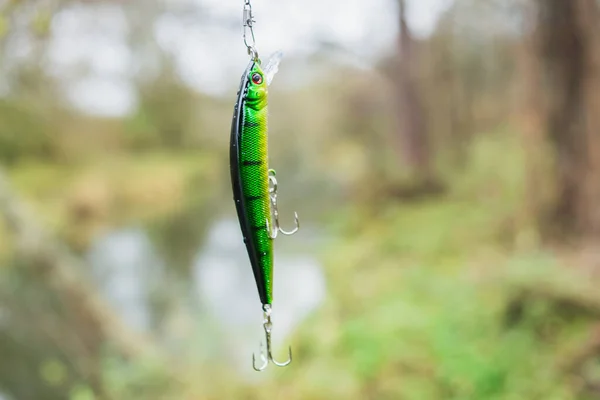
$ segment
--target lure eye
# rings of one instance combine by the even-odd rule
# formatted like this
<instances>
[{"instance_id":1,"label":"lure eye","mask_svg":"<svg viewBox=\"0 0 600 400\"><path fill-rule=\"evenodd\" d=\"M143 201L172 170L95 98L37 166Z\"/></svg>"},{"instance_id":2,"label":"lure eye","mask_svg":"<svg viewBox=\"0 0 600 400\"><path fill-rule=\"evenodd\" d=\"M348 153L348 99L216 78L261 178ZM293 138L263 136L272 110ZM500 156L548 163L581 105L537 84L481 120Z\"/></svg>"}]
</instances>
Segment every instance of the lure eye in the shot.
<instances>
[{"instance_id":1,"label":"lure eye","mask_svg":"<svg viewBox=\"0 0 600 400\"><path fill-rule=\"evenodd\" d=\"M258 85L262 83L263 81L263 77L258 73L254 73L252 76L252 81L253 83Z\"/></svg>"}]
</instances>

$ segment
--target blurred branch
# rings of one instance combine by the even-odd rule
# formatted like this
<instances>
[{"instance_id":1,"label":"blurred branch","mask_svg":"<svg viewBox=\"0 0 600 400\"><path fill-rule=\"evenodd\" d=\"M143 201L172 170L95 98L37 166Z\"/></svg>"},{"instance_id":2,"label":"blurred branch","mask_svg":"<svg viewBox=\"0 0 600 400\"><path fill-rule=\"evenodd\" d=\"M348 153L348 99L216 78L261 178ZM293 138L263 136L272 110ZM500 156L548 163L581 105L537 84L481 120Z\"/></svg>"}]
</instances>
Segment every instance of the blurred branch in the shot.
<instances>
[{"instance_id":1,"label":"blurred branch","mask_svg":"<svg viewBox=\"0 0 600 400\"><path fill-rule=\"evenodd\" d=\"M523 315L524 310L527 304L537 300L541 300L553 304L555 309L561 310L570 310L570 315L585 315L595 318L600 318L600 294L594 289L583 290L579 287L566 285L560 282L548 283L532 280L526 283L516 284L516 293L509 302L506 311L506 321L507 325L512 326L519 322Z\"/></svg>"},{"instance_id":2,"label":"blurred branch","mask_svg":"<svg viewBox=\"0 0 600 400\"><path fill-rule=\"evenodd\" d=\"M17 257L25 261L22 265L31 269L32 274L41 276L45 284L75 312L77 318L85 321L86 332L93 337L86 337L87 340L96 344L110 343L114 346L120 356L128 358L137 357L148 352L153 347L149 339L131 331L107 306L99 297L94 288L77 272L84 270L84 263L72 254L65 246L41 227L28 211L22 202L14 194L5 175L0 170L0 212L5 219L9 230L13 234Z\"/></svg>"},{"instance_id":3,"label":"blurred branch","mask_svg":"<svg viewBox=\"0 0 600 400\"><path fill-rule=\"evenodd\" d=\"M600 320L600 297L595 282L585 282L563 278L548 273L542 278L537 275L515 281L511 279L510 284L514 287L515 293L509 301L505 311L505 325L510 328L514 327L524 319L527 309L530 305L540 301L549 305L553 316L561 316L568 319L583 317L596 321ZM600 322L594 322L587 341L558 358L556 366L559 371L566 374L583 375L586 363L600 356ZM585 384L582 389L588 391L598 391L597 382L588 381L586 377L582 376Z\"/></svg>"}]
</instances>

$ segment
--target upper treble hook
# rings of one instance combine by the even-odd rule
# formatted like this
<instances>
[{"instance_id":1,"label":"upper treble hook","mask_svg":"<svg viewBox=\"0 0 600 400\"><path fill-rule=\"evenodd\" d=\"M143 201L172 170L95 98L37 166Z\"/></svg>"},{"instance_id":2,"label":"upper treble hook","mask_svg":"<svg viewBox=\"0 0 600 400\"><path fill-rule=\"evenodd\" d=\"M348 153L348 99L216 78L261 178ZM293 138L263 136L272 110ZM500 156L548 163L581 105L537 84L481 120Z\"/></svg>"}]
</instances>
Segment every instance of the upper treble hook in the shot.
<instances>
[{"instance_id":1,"label":"upper treble hook","mask_svg":"<svg viewBox=\"0 0 600 400\"><path fill-rule=\"evenodd\" d=\"M275 170L271 169L269 171L269 193L271 206L271 210L273 222L273 226L271 227L267 219L267 227L269 231L269 235L271 239L275 239L278 233L285 235L293 235L298 231L300 226L298 214L294 212L295 227L291 231L287 231L281 228L279 220L279 216L277 202L277 194L278 184L275 176L276 174Z\"/></svg>"}]
</instances>

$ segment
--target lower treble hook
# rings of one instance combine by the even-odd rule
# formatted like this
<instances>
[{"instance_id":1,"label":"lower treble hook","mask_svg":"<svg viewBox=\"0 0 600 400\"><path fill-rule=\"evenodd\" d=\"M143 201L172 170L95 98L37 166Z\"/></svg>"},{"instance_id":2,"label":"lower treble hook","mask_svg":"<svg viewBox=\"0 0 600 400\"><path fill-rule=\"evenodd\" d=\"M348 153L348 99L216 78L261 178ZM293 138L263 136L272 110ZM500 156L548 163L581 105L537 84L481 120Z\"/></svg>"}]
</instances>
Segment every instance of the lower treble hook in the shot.
<instances>
[{"instance_id":1,"label":"lower treble hook","mask_svg":"<svg viewBox=\"0 0 600 400\"><path fill-rule=\"evenodd\" d=\"M288 348L288 360L284 362L279 362L274 359L272 354L271 335L272 328L271 315L271 306L267 304L263 306L264 314L263 327L265 332L266 350L266 355L261 343L261 354L260 356L263 362L261 366L256 366L256 358L254 354L252 358L253 360L253 366L254 370L259 372L265 370L270 362L277 366L282 367L289 365L292 361L292 354L291 347Z\"/></svg>"}]
</instances>

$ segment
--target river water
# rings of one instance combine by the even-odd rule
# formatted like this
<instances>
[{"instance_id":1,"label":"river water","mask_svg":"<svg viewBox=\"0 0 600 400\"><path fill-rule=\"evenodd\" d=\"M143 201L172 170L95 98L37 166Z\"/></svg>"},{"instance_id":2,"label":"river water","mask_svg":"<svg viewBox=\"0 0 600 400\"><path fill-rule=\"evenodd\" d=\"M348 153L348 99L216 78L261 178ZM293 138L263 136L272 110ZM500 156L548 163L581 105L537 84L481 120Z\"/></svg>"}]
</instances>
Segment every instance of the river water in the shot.
<instances>
[{"instance_id":1,"label":"river water","mask_svg":"<svg viewBox=\"0 0 600 400\"><path fill-rule=\"evenodd\" d=\"M213 355L237 365L241 371L248 371L252 351L259 351L259 342L263 336L261 307L252 273L237 221L233 219L220 219L212 225L204 242L199 244L198 253L191 267L189 282L184 282L180 306L168 319L169 328L160 330L168 337L162 338L169 343L192 338L200 342L197 347L211 350ZM141 331L153 332L152 293L164 283L167 269L145 230L136 228L115 230L98 239L91 248L87 257L100 291L130 326ZM315 233L308 227L304 227L293 237L278 237L275 243L275 271L274 275L273 340L281 359L286 356L285 349L280 346L294 331L324 300L326 289L324 273L317 259L311 255Z\"/></svg>"}]
</instances>

